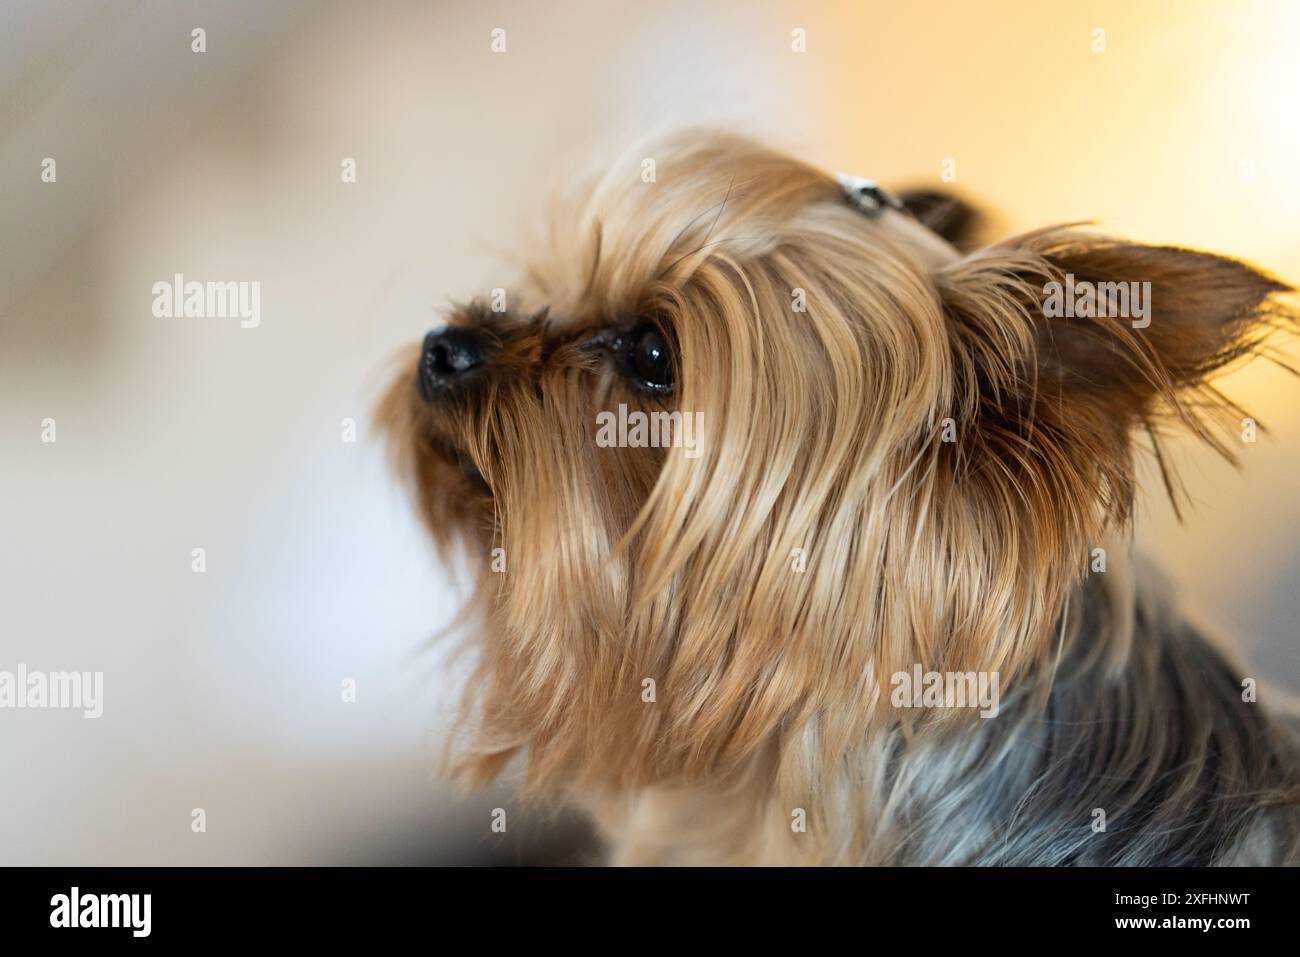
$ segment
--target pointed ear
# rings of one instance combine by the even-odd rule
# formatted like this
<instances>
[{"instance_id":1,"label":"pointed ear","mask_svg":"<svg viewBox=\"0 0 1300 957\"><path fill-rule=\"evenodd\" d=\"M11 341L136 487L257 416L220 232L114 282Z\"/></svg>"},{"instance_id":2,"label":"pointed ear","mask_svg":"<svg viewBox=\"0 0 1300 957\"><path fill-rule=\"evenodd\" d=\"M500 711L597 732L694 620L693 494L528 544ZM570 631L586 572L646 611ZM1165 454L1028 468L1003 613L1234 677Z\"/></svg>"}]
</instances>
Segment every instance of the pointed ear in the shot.
<instances>
[{"instance_id":1,"label":"pointed ear","mask_svg":"<svg viewBox=\"0 0 1300 957\"><path fill-rule=\"evenodd\" d=\"M973 206L954 194L934 189L916 189L902 191L897 195L906 210L919 222L959 249L967 249L973 243L982 224L982 217Z\"/></svg>"},{"instance_id":2,"label":"pointed ear","mask_svg":"<svg viewBox=\"0 0 1300 957\"><path fill-rule=\"evenodd\" d=\"M1032 239L1027 247L1043 258L1055 275L1044 286L1040 304L1040 368L1073 378L1079 386L1115 390L1135 402L1182 387L1199 385L1220 368L1254 351L1278 320L1294 322L1294 315L1280 310L1270 298L1291 291L1287 285L1243 263L1216 255L1167 246L1152 246L1078 235Z\"/></svg>"},{"instance_id":3,"label":"pointed ear","mask_svg":"<svg viewBox=\"0 0 1300 957\"><path fill-rule=\"evenodd\" d=\"M936 279L950 325L962 411L988 436L990 430L1021 451L1048 444L1082 471L1104 472L1104 482L1126 499L1131 485L1130 432L1140 426L1156 438L1158 420L1171 415L1231 459L1231 450L1208 426L1216 411L1238 421L1245 414L1214 388L1209 377L1227 364L1258 351L1268 335L1279 328L1297 331L1297 314L1277 298L1292 291L1286 285L1245 264L1219 256L1172 247L1141 245L1065 227L1031 233L973 254L942 269ZM1163 470L1172 493L1172 475Z\"/></svg>"},{"instance_id":4,"label":"pointed ear","mask_svg":"<svg viewBox=\"0 0 1300 957\"><path fill-rule=\"evenodd\" d=\"M1143 245L1063 228L1030 233L977 253L944 269L939 281L949 315L961 333L1016 334L1025 353L1015 359L1041 392L1089 400L1105 405L1128 420L1142 416L1156 399L1176 401L1179 388L1202 386L1213 372L1257 349L1268 334L1282 326L1295 332L1296 314L1276 300L1291 288L1247 264L1220 256L1173 247ZM988 327L997 318L1004 323L1000 330Z\"/></svg>"}]
</instances>

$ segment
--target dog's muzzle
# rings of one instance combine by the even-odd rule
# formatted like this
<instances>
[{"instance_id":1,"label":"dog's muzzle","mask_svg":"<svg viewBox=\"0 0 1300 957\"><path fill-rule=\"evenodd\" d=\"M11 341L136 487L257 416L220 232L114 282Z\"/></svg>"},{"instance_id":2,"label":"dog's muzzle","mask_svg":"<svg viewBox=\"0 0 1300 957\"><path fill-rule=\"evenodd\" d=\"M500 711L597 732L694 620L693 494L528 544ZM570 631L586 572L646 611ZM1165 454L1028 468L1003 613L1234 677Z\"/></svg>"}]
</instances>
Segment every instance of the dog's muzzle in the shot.
<instances>
[{"instance_id":1,"label":"dog's muzzle","mask_svg":"<svg viewBox=\"0 0 1300 957\"><path fill-rule=\"evenodd\" d=\"M484 336L474 330L460 327L446 327L430 331L424 339L417 375L417 386L424 401L431 401L458 384L462 383L476 370L485 366L488 360L488 345Z\"/></svg>"}]
</instances>

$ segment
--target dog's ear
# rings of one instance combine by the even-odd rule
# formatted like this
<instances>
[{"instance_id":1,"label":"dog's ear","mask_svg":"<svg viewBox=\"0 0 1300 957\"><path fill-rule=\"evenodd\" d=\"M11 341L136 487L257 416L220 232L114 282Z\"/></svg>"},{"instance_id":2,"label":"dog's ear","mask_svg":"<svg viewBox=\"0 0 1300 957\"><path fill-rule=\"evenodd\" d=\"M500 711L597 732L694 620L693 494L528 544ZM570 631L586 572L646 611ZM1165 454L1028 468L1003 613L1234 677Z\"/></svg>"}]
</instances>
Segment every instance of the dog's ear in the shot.
<instances>
[{"instance_id":1,"label":"dog's ear","mask_svg":"<svg viewBox=\"0 0 1300 957\"><path fill-rule=\"evenodd\" d=\"M1127 399L1133 412L1138 403L1178 388L1199 385L1219 369L1254 350L1271 327L1268 319L1281 316L1267 310L1270 297L1291 291L1286 285L1243 263L1220 256L1177 248L1098 240L1051 245L1042 254L1061 277L1047 287L1040 303L1046 340L1039 345L1040 370L1073 379L1078 387L1098 389ZM1106 312L1109 316L1078 322L1079 312ZM1075 309L1069 309L1066 297L1071 287L1075 292ZM1128 293L1129 307L1123 310L1124 293ZM1088 310L1090 298L1097 306Z\"/></svg>"},{"instance_id":2,"label":"dog's ear","mask_svg":"<svg viewBox=\"0 0 1300 957\"><path fill-rule=\"evenodd\" d=\"M1130 486L1130 432L1137 425L1156 437L1158 419L1171 414L1231 459L1231 450L1208 425L1215 411L1238 422L1244 414L1213 387L1208 378L1224 366L1259 349L1268 333L1279 328L1296 329L1296 314L1277 300L1290 288L1244 263L1207 253L1121 241L1071 229L1050 229L1022 236L971 255L941 270L937 280L951 332L961 407L985 438L991 429L1027 454L1040 454L1045 442L1055 454L1075 459L1081 471L1106 469L1105 482Z\"/></svg>"},{"instance_id":3,"label":"dog's ear","mask_svg":"<svg viewBox=\"0 0 1300 957\"><path fill-rule=\"evenodd\" d=\"M901 191L897 197L907 211L919 222L959 249L967 249L976 239L984 220L977 210L963 199L951 193L933 189L914 189Z\"/></svg>"}]
</instances>

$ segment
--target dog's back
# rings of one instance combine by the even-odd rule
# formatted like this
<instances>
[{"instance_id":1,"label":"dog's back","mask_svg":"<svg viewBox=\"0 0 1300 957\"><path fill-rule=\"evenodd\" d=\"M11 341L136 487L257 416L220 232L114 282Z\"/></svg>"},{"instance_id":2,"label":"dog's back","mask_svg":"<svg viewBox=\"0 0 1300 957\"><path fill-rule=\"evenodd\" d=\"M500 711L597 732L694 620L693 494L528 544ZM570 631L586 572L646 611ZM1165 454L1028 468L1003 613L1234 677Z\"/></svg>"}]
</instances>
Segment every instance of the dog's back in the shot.
<instances>
[{"instance_id":1,"label":"dog's back","mask_svg":"<svg viewBox=\"0 0 1300 957\"><path fill-rule=\"evenodd\" d=\"M1169 606L1156 588L1139 593L1129 609L1100 576L1085 582L1076 605L1079 621L1054 672L1005 697L999 721L983 722L976 734L912 754L899 739L895 781L916 780L919 800L900 802L911 811L897 821L896 862L1031 865L1147 865L1166 866L1295 862L1300 829L1300 764L1293 736L1254 698L1253 683ZM954 849L953 833L975 835ZM1039 688L1051 684L1044 704ZM937 772L946 782L924 781Z\"/></svg>"}]
</instances>

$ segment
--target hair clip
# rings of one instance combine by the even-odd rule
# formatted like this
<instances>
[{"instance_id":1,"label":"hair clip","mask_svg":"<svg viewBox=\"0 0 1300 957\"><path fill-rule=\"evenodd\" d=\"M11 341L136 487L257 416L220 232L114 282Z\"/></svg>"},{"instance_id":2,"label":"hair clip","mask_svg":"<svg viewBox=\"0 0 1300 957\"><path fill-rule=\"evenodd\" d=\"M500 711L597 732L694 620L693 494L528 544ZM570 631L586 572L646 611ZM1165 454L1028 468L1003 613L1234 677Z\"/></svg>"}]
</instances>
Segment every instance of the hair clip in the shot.
<instances>
[{"instance_id":1,"label":"hair clip","mask_svg":"<svg viewBox=\"0 0 1300 957\"><path fill-rule=\"evenodd\" d=\"M871 218L877 218L887 209L904 210L902 202L870 179L839 173L837 177L850 204L859 211Z\"/></svg>"}]
</instances>

